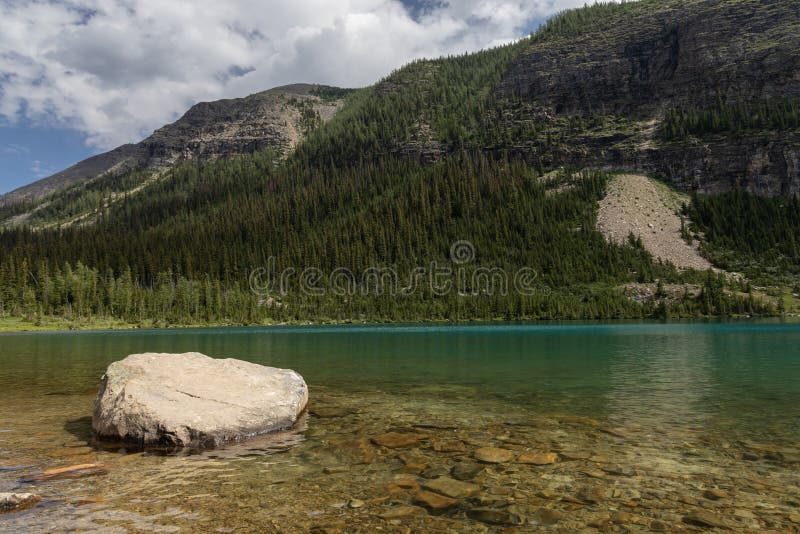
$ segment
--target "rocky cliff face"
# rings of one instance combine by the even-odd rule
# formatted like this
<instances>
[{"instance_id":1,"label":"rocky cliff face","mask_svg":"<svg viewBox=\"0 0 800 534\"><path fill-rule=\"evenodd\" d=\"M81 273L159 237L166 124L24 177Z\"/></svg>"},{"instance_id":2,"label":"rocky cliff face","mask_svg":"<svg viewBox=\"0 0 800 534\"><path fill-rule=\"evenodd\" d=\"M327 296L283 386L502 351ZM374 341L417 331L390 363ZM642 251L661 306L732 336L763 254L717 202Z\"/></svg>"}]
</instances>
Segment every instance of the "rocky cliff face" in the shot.
<instances>
[{"instance_id":1,"label":"rocky cliff face","mask_svg":"<svg viewBox=\"0 0 800 534\"><path fill-rule=\"evenodd\" d=\"M623 4L591 6L554 19L561 22L510 48L509 55L484 53L485 61L476 61L480 54L447 60L415 62L375 85L370 105L385 114L366 113L342 126L346 134L393 131L393 138L362 149L421 161L428 165L463 147L516 155L545 170L562 165L618 169L655 174L688 191L718 192L740 187L761 195L800 195L800 126L764 127L754 130L666 136L664 126L668 111L679 109L702 113L717 104L757 106L773 102L800 101L800 5L797 1L735 0L640 0ZM103 174L141 168L161 169L186 160L201 161L247 153L270 147L286 155L309 131L333 116L342 104L343 90L301 84L264 92L246 98L198 104L173 124L161 128L145 140L87 160L56 175L0 197L0 205L32 199ZM496 97L480 104L475 116L460 112L464 99L484 91ZM460 135L460 130L494 135ZM444 98L458 91L459 99Z\"/></svg>"},{"instance_id":2,"label":"rocky cliff face","mask_svg":"<svg viewBox=\"0 0 800 534\"><path fill-rule=\"evenodd\" d=\"M313 93L316 86L308 85L295 85L259 93L246 98L196 104L179 121L158 130L139 145L140 156L151 167L168 166L180 161L213 159L251 153L266 148L273 148L285 154L298 144L313 125L303 123L309 119L304 114L311 113L320 122L331 118L341 106L341 101L324 101Z\"/></svg>"},{"instance_id":3,"label":"rocky cliff face","mask_svg":"<svg viewBox=\"0 0 800 534\"><path fill-rule=\"evenodd\" d=\"M682 143L666 144L643 154L642 167L667 178L684 190L692 190L702 193L721 193L738 187L763 196L789 196L800 195L800 133L766 135L737 139L718 138L694 144Z\"/></svg>"},{"instance_id":4,"label":"rocky cliff face","mask_svg":"<svg viewBox=\"0 0 800 534\"><path fill-rule=\"evenodd\" d=\"M563 150L553 150L546 156L558 163L618 166L657 173L689 191L716 192L739 186L761 195L800 194L797 160L800 153L800 132L761 132L745 135L725 135L667 143L657 136L666 109L677 107L704 109L720 99L730 103L800 99L800 5L796 2L767 2L760 0L720 0L660 1L644 0L623 6L587 30L573 35L541 34L510 68L498 91L499 98L523 101L537 113L559 117L600 115L624 120L628 125L604 135L567 132Z\"/></svg>"},{"instance_id":5,"label":"rocky cliff face","mask_svg":"<svg viewBox=\"0 0 800 534\"><path fill-rule=\"evenodd\" d=\"M177 121L161 128L140 143L122 146L109 152L87 159L66 170L0 197L0 205L39 199L54 192L108 173L118 173L133 169L165 168L182 161L196 160L201 161L250 153L271 147L281 154L286 154L302 140L308 130L331 118L341 108L342 100L319 97L322 86L299 84L273 89L243 98L196 104Z\"/></svg>"},{"instance_id":6,"label":"rocky cliff face","mask_svg":"<svg viewBox=\"0 0 800 534\"><path fill-rule=\"evenodd\" d=\"M800 23L800 7L794 2L765 2L761 0L742 0L723 2L712 0L680 2L643 0L641 5L623 9L584 34L549 37L545 35L535 41L512 66L500 88L500 93L519 95L560 112L610 112L648 116L667 104L680 103L701 106L713 103L719 95L732 100L800 96L800 34L796 31Z\"/></svg>"}]
</instances>

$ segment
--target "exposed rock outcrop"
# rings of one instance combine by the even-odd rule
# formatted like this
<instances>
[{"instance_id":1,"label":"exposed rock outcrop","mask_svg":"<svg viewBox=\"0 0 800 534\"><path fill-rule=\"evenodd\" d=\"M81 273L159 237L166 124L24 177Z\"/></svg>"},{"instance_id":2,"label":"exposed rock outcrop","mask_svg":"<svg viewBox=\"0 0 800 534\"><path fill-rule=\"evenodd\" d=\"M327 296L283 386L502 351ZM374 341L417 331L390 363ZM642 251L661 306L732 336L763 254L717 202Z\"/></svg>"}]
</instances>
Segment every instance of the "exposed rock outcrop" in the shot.
<instances>
[{"instance_id":1,"label":"exposed rock outcrop","mask_svg":"<svg viewBox=\"0 0 800 534\"><path fill-rule=\"evenodd\" d=\"M174 354L147 354L132 355L111 364L103 378L96 400L92 425L95 436L99 441L121 442L143 448L157 447L176 448L211 448L259 435L285 430L292 427L308 403L308 389L302 377L294 371L268 367L233 359L214 359L198 353Z\"/></svg>"},{"instance_id":2,"label":"exposed rock outcrop","mask_svg":"<svg viewBox=\"0 0 800 534\"><path fill-rule=\"evenodd\" d=\"M341 99L319 97L320 90L333 89L311 84L297 84L265 91L241 98L198 103L175 122L159 129L140 143L124 145L109 152L92 157L54 175L20 188L0 197L0 205L40 199L48 194L109 173L116 174L135 169L156 169L168 167L182 161L204 161L245 154L272 147L280 154L292 150L308 132L304 124L304 111L314 113L320 123L330 119L342 106Z\"/></svg>"},{"instance_id":3,"label":"exposed rock outcrop","mask_svg":"<svg viewBox=\"0 0 800 534\"><path fill-rule=\"evenodd\" d=\"M734 99L800 97L800 57L795 53L800 45L800 34L793 30L800 21L800 11L793 2L765 3L759 0L720 2L716 0L661 0L640 2L611 16L584 32L536 40L513 64L501 84L500 95L518 95L561 113L578 111L649 115L662 109L665 104L680 102L700 106L713 104L718 96Z\"/></svg>"},{"instance_id":4,"label":"exposed rock outcrop","mask_svg":"<svg viewBox=\"0 0 800 534\"><path fill-rule=\"evenodd\" d=\"M776 102L800 98L800 33L800 10L794 2L690 0L643 1L631 3L573 35L546 35L536 39L512 64L496 92L499 99L507 99L518 123L533 120L543 128L556 128L564 138L553 146L540 147L534 142L515 150L536 164L551 165L599 166L655 174L671 181L683 190L714 194L738 187L763 196L800 194L800 132L790 130L732 133L667 142L659 137L659 129L666 110L673 108L704 110L720 100L730 104ZM587 118L599 116L615 117L618 125L576 129L554 126L553 120L576 116ZM528 107L523 115L519 111L519 101Z\"/></svg>"},{"instance_id":5,"label":"exposed rock outcrop","mask_svg":"<svg viewBox=\"0 0 800 534\"><path fill-rule=\"evenodd\" d=\"M764 196L792 196L800 194L800 134L776 133L777 134L735 138L718 137L694 144L680 143L666 143L643 154L643 169L664 177L683 190L711 194L729 191L734 188L740 188Z\"/></svg>"}]
</instances>

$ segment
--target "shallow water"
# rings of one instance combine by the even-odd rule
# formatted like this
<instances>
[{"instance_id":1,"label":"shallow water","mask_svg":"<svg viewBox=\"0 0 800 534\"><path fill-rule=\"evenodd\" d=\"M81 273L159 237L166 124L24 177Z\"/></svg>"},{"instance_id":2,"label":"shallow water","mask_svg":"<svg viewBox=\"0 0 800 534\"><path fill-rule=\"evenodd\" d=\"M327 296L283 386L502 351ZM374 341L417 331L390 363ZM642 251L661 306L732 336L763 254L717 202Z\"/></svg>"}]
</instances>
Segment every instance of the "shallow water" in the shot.
<instances>
[{"instance_id":1,"label":"shallow water","mask_svg":"<svg viewBox=\"0 0 800 534\"><path fill-rule=\"evenodd\" d=\"M238 530L294 531L312 529L338 531L470 530L500 528L474 510L499 510L505 523L524 529L578 530L598 521L603 527L645 529L660 521L670 529L689 527L686 514L709 509L738 531L763 527L796 530L800 520L797 444L800 440L800 325L775 322L732 322L726 323L437 326L414 325L256 328L0 335L0 491L31 491L44 497L37 509L0 516L0 530ZM233 357L273 366L294 368L306 378L311 390L310 414L291 435L199 455L162 456L97 450L91 446L90 419L96 386L106 366L130 353L199 351L214 357ZM475 448L498 446L515 452L552 451L560 454L557 464L535 467L509 462L489 465L471 480L480 491L441 511L407 507L419 501L417 486L471 460ZM24 484L22 478L48 468L100 462L106 473ZM371 439L391 430L419 436L419 445L405 449L380 448ZM708 488L720 488L730 495L716 501L702 497ZM543 508L563 514L553 525L541 520ZM585 499L587 488L603 492L602 499ZM628 513L615 523L609 516Z\"/></svg>"}]
</instances>

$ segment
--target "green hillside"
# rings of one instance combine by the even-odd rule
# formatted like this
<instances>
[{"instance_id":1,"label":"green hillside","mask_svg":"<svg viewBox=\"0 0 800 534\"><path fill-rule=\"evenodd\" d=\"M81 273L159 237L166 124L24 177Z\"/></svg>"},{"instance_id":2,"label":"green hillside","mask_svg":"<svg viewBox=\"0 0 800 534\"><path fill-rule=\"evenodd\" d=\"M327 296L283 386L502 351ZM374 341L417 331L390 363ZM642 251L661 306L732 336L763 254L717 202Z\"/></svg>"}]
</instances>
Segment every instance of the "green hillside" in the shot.
<instances>
[{"instance_id":1,"label":"green hillside","mask_svg":"<svg viewBox=\"0 0 800 534\"><path fill-rule=\"evenodd\" d=\"M629 167L602 161L612 144L629 143L649 104L632 113L609 94L607 108L586 112L553 103L551 92L514 91L543 47L573 46L587 35L634 17L663 16L665 6L646 0L635 4L607 5L568 12L550 22L528 40L475 54L414 62L369 88L338 94L346 104L329 122L309 120L307 136L285 160L270 150L216 161L182 164L158 174L137 171L82 183L51 196L37 206L0 207L0 219L27 212L26 224L0 230L0 314L37 322L53 316L76 321L102 317L138 324L260 323L273 321L336 320L579 319L778 313L775 302L745 293L740 282L710 273L682 272L654 261L634 236L624 245L609 243L595 228L597 201L603 197L610 171ZM800 229L796 203L777 203L772 211L753 210L748 220L754 224L779 212L781 232L768 250L741 245L754 236L738 232L719 237L735 213L721 213L699 200L686 210L709 237L708 254L718 261L730 249L756 258L786 250ZM667 119L669 144L688 135L716 133L728 127L712 118L698 119L673 102L657 116ZM641 301L622 296L619 285L657 283L697 287L675 298ZM768 117L747 122L760 128L784 128L777 115L787 114L790 128L797 108L789 103L769 107ZM454 272L448 291L431 282L432 261ZM475 253L462 264L451 256L453 243L468 241ZM499 271L506 274L506 289L485 286ZM289 267L295 270L280 292L280 275ZM525 273L524 291L513 286L518 273ZM396 278L375 284L391 268ZM734 9L749 2L726 2L722 7ZM303 271L319 283L303 284ZM708 10L709 1L692 3ZM415 282L413 291L399 291Z\"/></svg>"}]
</instances>

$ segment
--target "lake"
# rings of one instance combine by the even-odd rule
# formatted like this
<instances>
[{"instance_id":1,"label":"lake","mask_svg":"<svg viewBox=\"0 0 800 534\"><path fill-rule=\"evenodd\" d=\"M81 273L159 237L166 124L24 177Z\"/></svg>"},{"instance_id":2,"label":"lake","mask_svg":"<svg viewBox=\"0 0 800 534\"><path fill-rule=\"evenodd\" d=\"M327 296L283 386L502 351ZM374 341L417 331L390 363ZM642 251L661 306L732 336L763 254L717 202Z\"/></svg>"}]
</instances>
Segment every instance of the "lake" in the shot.
<instances>
[{"instance_id":1,"label":"lake","mask_svg":"<svg viewBox=\"0 0 800 534\"><path fill-rule=\"evenodd\" d=\"M725 528L795 530L800 527L800 324L774 320L697 323L605 323L279 327L0 335L0 491L35 492L43 497L38 508L0 516L0 531L39 530L272 531L471 531L509 526L570 530L618 524L634 530L717 525ZM311 393L309 413L292 433L201 454L168 455L93 448L91 441L91 413L98 382L108 364L136 352L191 352L295 369L305 377ZM43 470L86 463L102 466L70 476L38 477ZM464 495L448 497L435 480L458 478ZM411 436L414 444L397 449L380 438L386 434ZM490 454L511 451L513 459L487 459Z\"/></svg>"}]
</instances>

